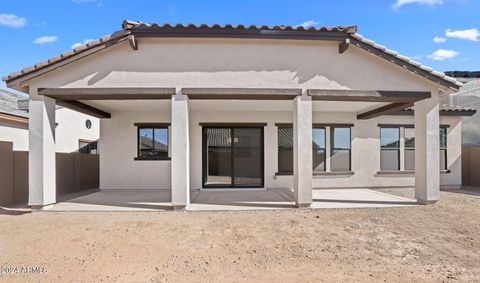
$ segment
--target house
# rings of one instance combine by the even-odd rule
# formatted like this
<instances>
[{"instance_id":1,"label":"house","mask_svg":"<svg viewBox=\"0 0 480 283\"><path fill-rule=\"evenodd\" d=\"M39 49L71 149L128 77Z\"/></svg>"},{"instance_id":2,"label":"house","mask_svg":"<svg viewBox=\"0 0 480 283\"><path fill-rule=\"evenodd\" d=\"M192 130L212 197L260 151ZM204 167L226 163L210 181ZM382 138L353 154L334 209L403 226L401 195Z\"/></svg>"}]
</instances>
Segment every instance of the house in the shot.
<instances>
[{"instance_id":1,"label":"house","mask_svg":"<svg viewBox=\"0 0 480 283\"><path fill-rule=\"evenodd\" d=\"M66 152L64 153L79 151L96 152L96 143L99 138L99 119L64 107L56 106L55 128L56 134L55 152ZM13 142L13 150L20 151L29 151L29 137L28 124L29 120L28 103L28 98L2 90L0 90L0 141Z\"/></svg>"},{"instance_id":2,"label":"house","mask_svg":"<svg viewBox=\"0 0 480 283\"><path fill-rule=\"evenodd\" d=\"M480 118L479 114L474 116L463 119L462 124L462 183L465 185L476 186L480 186L480 177L478 173L478 169L480 165ZM461 108L468 108L476 110L480 109L480 71L473 72L465 71L453 71L445 73L464 83L458 92L454 93L449 96L445 97L445 103Z\"/></svg>"},{"instance_id":3,"label":"house","mask_svg":"<svg viewBox=\"0 0 480 283\"><path fill-rule=\"evenodd\" d=\"M249 188L292 188L297 207L308 207L312 202L312 189L324 188L377 187L414 187L418 202L424 204L438 201L440 185L461 185L461 116L474 114L470 109L440 108L439 97L458 90L462 84L456 80L422 65L359 35L356 26L310 28L283 26L160 25L129 21L124 21L119 31L4 77L8 87L30 94L30 206L40 208L55 203L55 104L100 118L100 190L170 190L173 208L188 208L191 192L199 190L243 190Z\"/></svg>"}]
</instances>

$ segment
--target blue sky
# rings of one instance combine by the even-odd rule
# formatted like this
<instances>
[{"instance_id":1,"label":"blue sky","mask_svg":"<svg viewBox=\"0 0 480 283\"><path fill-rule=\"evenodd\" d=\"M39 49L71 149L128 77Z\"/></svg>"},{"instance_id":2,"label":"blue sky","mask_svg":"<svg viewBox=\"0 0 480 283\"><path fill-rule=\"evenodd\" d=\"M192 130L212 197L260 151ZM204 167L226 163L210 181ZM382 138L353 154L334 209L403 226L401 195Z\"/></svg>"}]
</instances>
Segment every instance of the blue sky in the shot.
<instances>
[{"instance_id":1,"label":"blue sky","mask_svg":"<svg viewBox=\"0 0 480 283\"><path fill-rule=\"evenodd\" d=\"M122 19L140 20L145 22L170 23L201 23L275 25L305 25L328 26L357 24L362 35L440 71L455 70L480 70L480 0L356 0L328 1L315 0L285 1L278 0L264 1L257 0L227 1L199 0L195 1L145 0L58 0L41 1L22 0L0 0L0 37L3 43L0 55L0 76L4 75L56 55L71 48L74 44L103 36L121 28ZM0 88L6 88L2 81Z\"/></svg>"}]
</instances>

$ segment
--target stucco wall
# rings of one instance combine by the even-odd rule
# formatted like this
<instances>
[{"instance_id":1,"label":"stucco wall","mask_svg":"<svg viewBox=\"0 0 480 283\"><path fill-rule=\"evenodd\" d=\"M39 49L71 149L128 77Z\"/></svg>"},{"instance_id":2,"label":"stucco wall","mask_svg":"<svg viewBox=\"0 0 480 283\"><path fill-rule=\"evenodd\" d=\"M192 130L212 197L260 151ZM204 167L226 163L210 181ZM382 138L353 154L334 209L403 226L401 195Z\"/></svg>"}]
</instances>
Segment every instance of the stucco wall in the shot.
<instances>
[{"instance_id":1,"label":"stucco wall","mask_svg":"<svg viewBox=\"0 0 480 283\"><path fill-rule=\"evenodd\" d=\"M170 109L165 107L157 112L112 112L112 119L105 119L101 120L100 146L101 150L100 159L100 188L104 190L126 190L133 189L156 190L169 190L171 186L171 161L165 160L160 161L134 160L137 155L137 129L133 123L142 122L170 123ZM167 102L166 106L170 106Z\"/></svg>"},{"instance_id":2,"label":"stucco wall","mask_svg":"<svg viewBox=\"0 0 480 283\"><path fill-rule=\"evenodd\" d=\"M100 123L100 119L65 108L56 109L56 121L57 125L56 130L56 151L65 153L74 152L79 149L79 140L95 141L99 139ZM89 130L86 126L86 119L90 120L92 125Z\"/></svg>"},{"instance_id":3,"label":"stucco wall","mask_svg":"<svg viewBox=\"0 0 480 283\"><path fill-rule=\"evenodd\" d=\"M98 118L93 117L65 108L56 109L56 121L57 125L56 130L56 151L65 153L76 152L79 148L79 140L95 141L99 139L100 121ZM13 150L18 151L28 151L29 149L28 124L17 123L15 122L0 121L0 141L13 142ZM88 118L91 122L93 126L89 129L86 128L85 123Z\"/></svg>"},{"instance_id":4,"label":"stucco wall","mask_svg":"<svg viewBox=\"0 0 480 283\"><path fill-rule=\"evenodd\" d=\"M124 42L46 74L31 81L31 87L108 87L112 86L207 87L271 87L334 88L397 90L423 90L436 91L438 86L389 62L352 45L344 54L338 54L338 42L290 40L214 39L177 39L171 38L155 39L139 38L139 51L134 51Z\"/></svg>"},{"instance_id":5,"label":"stucco wall","mask_svg":"<svg viewBox=\"0 0 480 283\"><path fill-rule=\"evenodd\" d=\"M344 54L338 54L338 42L289 40L217 39L139 38L139 50L134 51L124 42L46 74L31 81L30 88L53 87L219 87L316 88L374 90L406 90L439 92L439 86L352 45ZM169 109L147 112L134 112L128 109L115 109L116 103L99 108L112 112L112 118L101 121L100 145L101 155L101 189L168 189L170 185L170 161L133 161L136 154L136 131L133 122L170 122ZM413 185L413 176L391 177L375 177L379 164L378 121L393 123L400 121L413 123L413 117L386 118L356 122L354 112L348 114L314 113L314 122L354 122L352 149L352 164L355 174L349 178L329 177L314 178L314 186L338 186L349 187L366 185L371 186ZM201 139L199 122L268 122L265 132L265 186L270 187L280 187L291 186L291 177L273 177L276 170L276 133L275 122L291 122L291 107L286 110L265 112L261 109L254 110L257 104L252 103L250 112L192 110L190 124L191 166L191 189L198 189L201 185ZM457 183L457 173L442 177L443 182ZM366 159L369 166L364 165Z\"/></svg>"},{"instance_id":6,"label":"stucco wall","mask_svg":"<svg viewBox=\"0 0 480 283\"><path fill-rule=\"evenodd\" d=\"M170 189L170 161L134 161L137 154L137 133L134 122L170 122L169 104L165 101L165 106L160 108L158 112L114 112L111 119L101 120L101 141L102 153L100 157L100 189ZM413 124L413 116L386 116L368 120L356 120L356 113L341 113L313 112L313 123L353 123L352 134L352 176L315 176L313 180L313 187L387 187L414 186L414 175L377 175L380 168L380 132L378 124ZM274 176L278 169L277 150L277 128L274 123L292 123L292 112L286 111L267 111L191 111L189 124L190 136L190 182L192 190L200 189L202 185L202 128L199 123L229 122L234 123L267 123L264 132L265 188L290 188L293 184L293 176ZM461 185L461 163L460 156L461 148L460 117L441 117L441 123L449 125L448 134L448 169L452 171L447 174L441 174L441 185Z\"/></svg>"},{"instance_id":7,"label":"stucco wall","mask_svg":"<svg viewBox=\"0 0 480 283\"><path fill-rule=\"evenodd\" d=\"M9 142L13 142L13 150L20 151L27 151L29 147L28 146L28 124L14 122L4 121L0 121L0 141Z\"/></svg>"}]
</instances>

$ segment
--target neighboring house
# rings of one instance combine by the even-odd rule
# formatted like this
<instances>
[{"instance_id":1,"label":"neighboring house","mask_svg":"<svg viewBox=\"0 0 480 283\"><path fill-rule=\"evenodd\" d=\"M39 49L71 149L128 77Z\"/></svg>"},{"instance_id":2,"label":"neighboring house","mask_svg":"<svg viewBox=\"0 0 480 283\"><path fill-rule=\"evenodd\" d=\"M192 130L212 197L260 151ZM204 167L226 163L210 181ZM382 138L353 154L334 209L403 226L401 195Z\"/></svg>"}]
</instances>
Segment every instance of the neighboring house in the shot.
<instances>
[{"instance_id":1,"label":"neighboring house","mask_svg":"<svg viewBox=\"0 0 480 283\"><path fill-rule=\"evenodd\" d=\"M462 160L462 180L464 185L480 186L480 176L478 173L478 169L480 166L480 115L475 115L472 117L468 117L462 120L462 156L464 157ZM458 107L463 108L467 107L478 111L480 108L480 71L475 72L457 71L453 71L451 72L445 72L449 75L464 83L458 92L445 97L445 102Z\"/></svg>"},{"instance_id":2,"label":"neighboring house","mask_svg":"<svg viewBox=\"0 0 480 283\"><path fill-rule=\"evenodd\" d=\"M449 96L446 96L444 102L461 108L470 108L478 111L480 108L480 71L475 72L459 71L452 71L450 72L445 72L450 76L464 83L464 84L459 91ZM480 115L474 115L476 116L465 118L462 122L462 143L464 147L480 147Z\"/></svg>"},{"instance_id":3,"label":"neighboring house","mask_svg":"<svg viewBox=\"0 0 480 283\"><path fill-rule=\"evenodd\" d=\"M96 153L96 144L99 138L99 119L85 114L62 107L57 107L55 113L56 132L55 136L56 146L56 152L71 152L80 151L92 153ZM29 151L29 137L28 124L29 120L28 103L28 97L17 95L0 89L0 141L7 141L13 143L13 150L20 151Z\"/></svg>"},{"instance_id":4,"label":"neighboring house","mask_svg":"<svg viewBox=\"0 0 480 283\"><path fill-rule=\"evenodd\" d=\"M475 114L472 110L446 107L439 109L439 97L458 90L462 83L422 65L359 35L356 26L311 28L283 26L173 26L124 21L122 30L5 77L8 87L30 94L31 139L30 165L30 205L40 208L55 202L55 173L53 111L55 105L61 105L100 118L100 190L170 190L174 209L189 206L191 190L222 188L233 190L247 188L292 188L297 206L309 206L312 202L312 189L362 187L415 187L417 201L424 204L438 201L440 185L461 185L461 116Z\"/></svg>"}]
</instances>

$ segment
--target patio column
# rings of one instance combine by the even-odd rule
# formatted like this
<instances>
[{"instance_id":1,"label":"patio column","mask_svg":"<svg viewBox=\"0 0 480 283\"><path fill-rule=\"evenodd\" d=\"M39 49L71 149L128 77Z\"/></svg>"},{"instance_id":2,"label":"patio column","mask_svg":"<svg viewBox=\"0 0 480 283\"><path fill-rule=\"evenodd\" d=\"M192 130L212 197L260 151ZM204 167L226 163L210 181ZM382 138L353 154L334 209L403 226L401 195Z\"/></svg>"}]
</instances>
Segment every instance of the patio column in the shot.
<instances>
[{"instance_id":1,"label":"patio column","mask_svg":"<svg viewBox=\"0 0 480 283\"><path fill-rule=\"evenodd\" d=\"M311 98L304 93L304 94L295 98L293 102L293 120L294 142L294 194L295 202L297 207L309 207L312 202L312 152L312 103Z\"/></svg>"},{"instance_id":2,"label":"patio column","mask_svg":"<svg viewBox=\"0 0 480 283\"><path fill-rule=\"evenodd\" d=\"M414 107L415 137L415 197L419 203L426 204L436 202L440 197L440 178L439 155L439 106L438 93L432 93L431 98L415 102Z\"/></svg>"},{"instance_id":3,"label":"patio column","mask_svg":"<svg viewBox=\"0 0 480 283\"><path fill-rule=\"evenodd\" d=\"M183 209L189 204L190 184L189 155L189 117L188 96L181 95L181 90L177 94L172 96L171 117L171 175L172 205L174 209Z\"/></svg>"},{"instance_id":4,"label":"patio column","mask_svg":"<svg viewBox=\"0 0 480 283\"><path fill-rule=\"evenodd\" d=\"M34 209L41 209L56 202L56 160L55 137L55 100L44 96L38 95L37 89L30 88L29 115L29 199L28 204Z\"/></svg>"}]
</instances>

